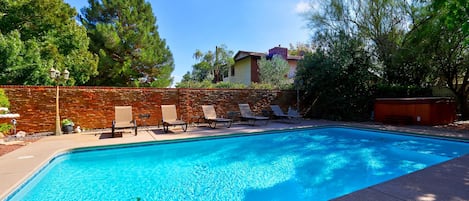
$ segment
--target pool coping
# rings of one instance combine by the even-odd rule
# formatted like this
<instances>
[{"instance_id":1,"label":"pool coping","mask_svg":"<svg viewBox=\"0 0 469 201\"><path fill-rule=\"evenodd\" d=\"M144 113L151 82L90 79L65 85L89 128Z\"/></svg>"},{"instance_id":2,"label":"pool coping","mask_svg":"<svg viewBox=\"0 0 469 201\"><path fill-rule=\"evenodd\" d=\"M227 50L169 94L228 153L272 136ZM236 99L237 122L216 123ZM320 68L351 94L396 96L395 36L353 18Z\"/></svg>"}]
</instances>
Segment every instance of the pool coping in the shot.
<instances>
[{"instance_id":1,"label":"pool coping","mask_svg":"<svg viewBox=\"0 0 469 201\"><path fill-rule=\"evenodd\" d=\"M410 200L423 201L432 201L436 200L453 201L465 201L469 200L469 154L464 155L464 156L431 166L421 170L407 174L397 178L374 185L333 199L330 201L373 201L377 200L384 201L406 201Z\"/></svg>"},{"instance_id":2,"label":"pool coping","mask_svg":"<svg viewBox=\"0 0 469 201\"><path fill-rule=\"evenodd\" d=\"M76 150L96 149L100 147L107 148L110 146L135 146L141 144L168 143L209 139L225 137L229 136L232 137L240 136L255 135L265 131L275 132L279 132L291 129L323 128L330 127L344 127L367 130L393 133L398 132L403 132L415 136L422 136L421 132L412 132L399 130L400 126L394 129L384 128L383 130L383 125L373 125L350 123L325 122L311 121L311 122L299 125L290 125L287 127L283 124L275 126L261 126L257 127L243 126L230 132L225 132L219 133L216 131L225 131L231 129L211 129L217 133L208 134L203 131L196 131L190 132L186 135L177 132L170 138L157 138L153 130L141 131L138 136L126 135L122 138L117 138L102 140L96 140L96 134L79 134L48 137L18 150L0 157L0 174L3 184L6 179L9 185L0 184L0 199L4 200L37 172L59 155ZM464 182L456 178L452 180L457 182L445 192L433 191L438 193L439 197L453 195L461 195L463 199L469 200L469 192L465 193L462 187L469 188L469 154L461 157L408 174L402 176L395 179L362 189L332 200L336 201L355 200L388 200L392 201L403 200L419 200L423 196L432 195L429 193L422 195L421 191L415 189L431 189L427 192L432 192L432 188L427 187L427 183L440 184L443 178L444 183L448 183L444 178L434 174L443 170L450 171L455 176L461 170L465 175ZM28 158L28 153L44 146L34 146L36 143L45 145L45 153L33 155L29 154L33 158ZM466 138L457 137L450 140L464 141L468 142ZM30 164L25 169L23 160ZM443 135L430 135L439 139ZM15 164L8 166L9 162L16 162L16 166ZM435 181L428 181L434 177ZM18 157L27 157L22 160ZM62 142L59 147L57 142ZM434 176L429 179L428 175ZM448 136L443 136L446 140ZM422 137L428 137L427 134ZM448 167L456 167L451 169ZM8 167L13 169L8 170ZM402 195L398 192L403 192Z\"/></svg>"},{"instance_id":3,"label":"pool coping","mask_svg":"<svg viewBox=\"0 0 469 201\"><path fill-rule=\"evenodd\" d=\"M228 129L221 128L213 129L203 126L193 127L186 132L176 130L167 134L160 132L162 128L150 127L139 128L139 132L137 136L132 133L125 133L122 138L110 138L103 140L99 136L111 130L100 130L98 133L92 132L68 135L52 136L48 136L27 146L6 154L0 157L0 176L3 180L0 183L0 200L5 200L13 192L42 168L58 155L69 152L70 150L88 147L113 146L117 146L125 144L162 141L181 139L223 135L242 133L249 133L276 130L281 130L291 128L284 125L287 124L277 124L272 122L267 126L251 126L241 123L237 123ZM303 123L291 125L295 128L308 127L315 126L307 121L301 122Z\"/></svg>"}]
</instances>

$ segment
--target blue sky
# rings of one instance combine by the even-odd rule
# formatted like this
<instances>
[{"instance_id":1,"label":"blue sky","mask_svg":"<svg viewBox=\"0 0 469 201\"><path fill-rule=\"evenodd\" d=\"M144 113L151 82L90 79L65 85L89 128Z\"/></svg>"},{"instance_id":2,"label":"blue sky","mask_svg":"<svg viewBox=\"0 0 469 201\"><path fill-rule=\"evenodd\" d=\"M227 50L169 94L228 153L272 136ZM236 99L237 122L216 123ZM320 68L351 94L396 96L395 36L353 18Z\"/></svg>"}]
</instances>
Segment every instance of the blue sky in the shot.
<instances>
[{"instance_id":1,"label":"blue sky","mask_svg":"<svg viewBox=\"0 0 469 201\"><path fill-rule=\"evenodd\" d=\"M210 50L215 51L215 46L223 44L230 50L236 52L240 50L246 51L267 52L270 48L280 45L284 47L300 42L304 43L308 41L310 32L306 27L306 20L299 14L308 8L307 0L239 0L233 1L217 0L146 0L152 5L153 13L157 19L158 30L161 38L165 39L173 55L175 63L175 69L172 74L176 84L186 72L192 70L192 65L198 62L192 56L196 49L206 52ZM78 10L88 5L87 0L63 0Z\"/></svg>"}]
</instances>

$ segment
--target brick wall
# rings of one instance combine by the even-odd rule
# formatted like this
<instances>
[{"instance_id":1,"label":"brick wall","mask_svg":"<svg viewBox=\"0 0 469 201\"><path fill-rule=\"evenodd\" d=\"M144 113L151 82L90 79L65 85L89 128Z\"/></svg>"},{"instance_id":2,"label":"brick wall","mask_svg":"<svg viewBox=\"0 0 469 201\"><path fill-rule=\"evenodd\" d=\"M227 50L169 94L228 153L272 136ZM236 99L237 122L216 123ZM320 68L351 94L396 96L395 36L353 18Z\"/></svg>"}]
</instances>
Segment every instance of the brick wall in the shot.
<instances>
[{"instance_id":1,"label":"brick wall","mask_svg":"<svg viewBox=\"0 0 469 201\"><path fill-rule=\"evenodd\" d=\"M143 121L139 118L139 114L150 114L150 118L144 122L149 125L157 125L161 118L161 110L160 105L175 104L178 111L184 120L191 121L193 116L203 116L201 105L208 104L214 104L218 114L226 116L228 111L239 111L238 103L249 103L253 111L259 113L264 109L270 109L269 104L278 104L285 110L290 106L296 106L296 91L236 89L171 89L149 88L124 88L102 87L60 87L59 105L61 119L69 118L77 125L83 128L109 128L114 117L114 106L123 105L129 105L133 107L133 113L138 125L142 125ZM19 114L17 129L29 132L46 132L55 130L56 88L52 86L0 86L8 97L10 102L10 112ZM0 119L0 123L10 122L10 119Z\"/></svg>"}]
</instances>

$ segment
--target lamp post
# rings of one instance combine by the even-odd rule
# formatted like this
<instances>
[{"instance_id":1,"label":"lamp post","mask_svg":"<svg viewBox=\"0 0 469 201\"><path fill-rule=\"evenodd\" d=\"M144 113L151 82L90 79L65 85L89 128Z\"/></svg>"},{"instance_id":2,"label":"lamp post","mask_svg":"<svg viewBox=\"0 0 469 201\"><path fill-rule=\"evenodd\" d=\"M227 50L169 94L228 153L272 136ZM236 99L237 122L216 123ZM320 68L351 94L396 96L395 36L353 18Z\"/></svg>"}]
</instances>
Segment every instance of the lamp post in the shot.
<instances>
[{"instance_id":1,"label":"lamp post","mask_svg":"<svg viewBox=\"0 0 469 201\"><path fill-rule=\"evenodd\" d=\"M71 74L69 72L66 68L64 71L62 77L60 71L53 68L51 68L50 71L50 78L55 80L56 86L56 122L55 135L59 135L63 134L61 132L60 116L59 109L59 82L61 79L61 78L66 81L67 80L69 79L69 75Z\"/></svg>"}]
</instances>

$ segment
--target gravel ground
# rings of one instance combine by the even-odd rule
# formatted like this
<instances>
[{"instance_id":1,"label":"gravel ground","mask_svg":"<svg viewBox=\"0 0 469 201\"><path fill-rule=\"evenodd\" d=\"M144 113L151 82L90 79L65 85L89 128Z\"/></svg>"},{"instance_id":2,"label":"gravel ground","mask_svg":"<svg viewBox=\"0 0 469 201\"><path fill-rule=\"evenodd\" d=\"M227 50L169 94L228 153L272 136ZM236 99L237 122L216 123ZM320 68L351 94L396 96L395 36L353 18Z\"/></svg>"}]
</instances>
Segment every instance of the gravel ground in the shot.
<instances>
[{"instance_id":1,"label":"gravel ground","mask_svg":"<svg viewBox=\"0 0 469 201\"><path fill-rule=\"evenodd\" d=\"M1 156L8 153L27 145L32 143L40 139L46 135L42 134L32 134L34 135L29 135L25 137L21 138L17 138L13 136L8 136L3 138L4 141L6 142L17 141L21 141L21 142L17 144L13 144L9 145L0 144L0 156Z\"/></svg>"},{"instance_id":2,"label":"gravel ground","mask_svg":"<svg viewBox=\"0 0 469 201\"><path fill-rule=\"evenodd\" d=\"M36 141L38 140L26 140L22 142L25 142L21 144L7 145L0 145L0 156L1 156L8 153L20 148Z\"/></svg>"}]
</instances>

